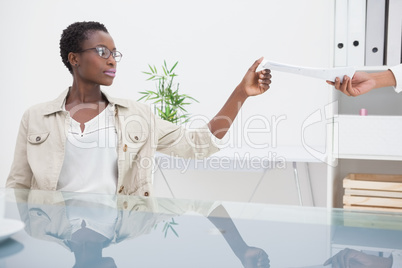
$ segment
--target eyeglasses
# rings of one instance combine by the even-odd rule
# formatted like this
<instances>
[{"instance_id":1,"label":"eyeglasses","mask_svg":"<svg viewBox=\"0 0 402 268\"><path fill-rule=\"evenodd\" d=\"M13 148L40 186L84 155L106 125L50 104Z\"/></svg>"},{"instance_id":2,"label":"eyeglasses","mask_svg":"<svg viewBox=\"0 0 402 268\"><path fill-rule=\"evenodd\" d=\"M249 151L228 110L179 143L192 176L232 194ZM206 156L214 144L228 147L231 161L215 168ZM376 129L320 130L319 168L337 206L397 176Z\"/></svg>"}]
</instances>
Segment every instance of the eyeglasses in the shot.
<instances>
[{"instance_id":1,"label":"eyeglasses","mask_svg":"<svg viewBox=\"0 0 402 268\"><path fill-rule=\"evenodd\" d=\"M76 53L80 53L91 50L96 50L97 54L101 57L105 59L107 59L112 55L116 62L119 62L121 60L122 56L122 55L120 52L116 51L111 51L107 48L103 46L97 46L94 48L89 48L78 52Z\"/></svg>"}]
</instances>

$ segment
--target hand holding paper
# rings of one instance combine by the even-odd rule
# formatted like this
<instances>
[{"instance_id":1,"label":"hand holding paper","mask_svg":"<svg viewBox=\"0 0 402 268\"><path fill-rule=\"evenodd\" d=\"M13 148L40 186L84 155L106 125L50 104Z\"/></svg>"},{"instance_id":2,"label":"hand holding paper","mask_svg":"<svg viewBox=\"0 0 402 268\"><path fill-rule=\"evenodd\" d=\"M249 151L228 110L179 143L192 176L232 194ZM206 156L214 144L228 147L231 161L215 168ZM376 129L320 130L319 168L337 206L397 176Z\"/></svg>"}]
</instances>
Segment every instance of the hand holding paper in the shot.
<instances>
[{"instance_id":1,"label":"hand holding paper","mask_svg":"<svg viewBox=\"0 0 402 268\"><path fill-rule=\"evenodd\" d=\"M373 89L377 88L386 87L395 87L397 84L394 74L391 70L385 70L387 71L369 73L360 71L355 73L353 77L346 77L346 80L342 82L338 80L339 81L331 82L327 81L327 83L334 86L338 90L348 96L358 96L367 93Z\"/></svg>"},{"instance_id":2,"label":"hand holding paper","mask_svg":"<svg viewBox=\"0 0 402 268\"><path fill-rule=\"evenodd\" d=\"M266 61L262 63L262 67L265 69L275 70L278 71L292 73L301 75L306 76L322 79L330 81L335 81L335 78L338 77L340 78L342 82L344 76L346 75L352 78L357 68L353 67L347 67L325 68L314 68L298 66L288 65L274 62L270 61Z\"/></svg>"}]
</instances>

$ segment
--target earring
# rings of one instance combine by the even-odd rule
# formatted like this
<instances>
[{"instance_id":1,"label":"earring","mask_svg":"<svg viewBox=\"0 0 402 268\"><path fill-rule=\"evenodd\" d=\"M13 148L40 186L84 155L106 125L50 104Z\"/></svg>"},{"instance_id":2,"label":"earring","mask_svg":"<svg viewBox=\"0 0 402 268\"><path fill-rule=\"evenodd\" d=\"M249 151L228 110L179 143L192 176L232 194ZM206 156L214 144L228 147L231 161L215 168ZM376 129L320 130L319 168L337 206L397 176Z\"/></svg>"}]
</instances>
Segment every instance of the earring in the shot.
<instances>
[{"instance_id":1,"label":"earring","mask_svg":"<svg viewBox=\"0 0 402 268\"><path fill-rule=\"evenodd\" d=\"M78 65L76 62L75 66L77 67Z\"/></svg>"}]
</instances>

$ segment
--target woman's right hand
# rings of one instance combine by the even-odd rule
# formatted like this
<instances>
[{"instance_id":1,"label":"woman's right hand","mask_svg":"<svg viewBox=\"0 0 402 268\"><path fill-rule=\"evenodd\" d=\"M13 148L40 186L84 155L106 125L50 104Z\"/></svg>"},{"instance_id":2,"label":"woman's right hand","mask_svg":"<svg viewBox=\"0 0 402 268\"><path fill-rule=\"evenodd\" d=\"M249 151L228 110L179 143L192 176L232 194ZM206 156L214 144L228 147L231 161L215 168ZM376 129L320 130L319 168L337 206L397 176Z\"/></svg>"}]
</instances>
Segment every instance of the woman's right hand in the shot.
<instances>
[{"instance_id":1,"label":"woman's right hand","mask_svg":"<svg viewBox=\"0 0 402 268\"><path fill-rule=\"evenodd\" d=\"M350 77L346 76L344 78L342 83L341 84L340 79L338 76L335 81L336 82L327 81L327 83L334 86L335 88L343 93L348 96L358 96L366 93L370 91L376 87L376 83L375 81L369 73L363 72L356 72L352 79Z\"/></svg>"}]
</instances>

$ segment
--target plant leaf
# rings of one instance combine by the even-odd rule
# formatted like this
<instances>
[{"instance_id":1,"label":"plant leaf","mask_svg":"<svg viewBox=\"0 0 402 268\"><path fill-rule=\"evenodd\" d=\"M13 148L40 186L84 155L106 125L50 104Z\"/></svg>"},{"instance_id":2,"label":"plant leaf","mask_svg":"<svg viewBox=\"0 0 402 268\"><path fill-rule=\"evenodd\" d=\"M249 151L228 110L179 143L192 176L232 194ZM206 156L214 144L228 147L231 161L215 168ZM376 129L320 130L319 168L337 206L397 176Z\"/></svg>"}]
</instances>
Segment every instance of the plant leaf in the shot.
<instances>
[{"instance_id":1,"label":"plant leaf","mask_svg":"<svg viewBox=\"0 0 402 268\"><path fill-rule=\"evenodd\" d=\"M177 61L170 70L169 73L170 73L174 70L178 63L178 61ZM171 74L171 76L174 75L172 76L177 76L175 74Z\"/></svg>"},{"instance_id":2,"label":"plant leaf","mask_svg":"<svg viewBox=\"0 0 402 268\"><path fill-rule=\"evenodd\" d=\"M147 97L145 94L144 96L143 96L136 101L139 101Z\"/></svg>"},{"instance_id":3,"label":"plant leaf","mask_svg":"<svg viewBox=\"0 0 402 268\"><path fill-rule=\"evenodd\" d=\"M164 60L164 62L163 66L165 67L166 71L168 70L167 63L166 65L166 60Z\"/></svg>"},{"instance_id":4,"label":"plant leaf","mask_svg":"<svg viewBox=\"0 0 402 268\"><path fill-rule=\"evenodd\" d=\"M171 229L176 236L177 237L179 237L177 233L174 229L174 228L170 226Z\"/></svg>"},{"instance_id":5,"label":"plant leaf","mask_svg":"<svg viewBox=\"0 0 402 268\"><path fill-rule=\"evenodd\" d=\"M153 74L153 70L150 64L148 64L148 66L150 69Z\"/></svg>"}]
</instances>

